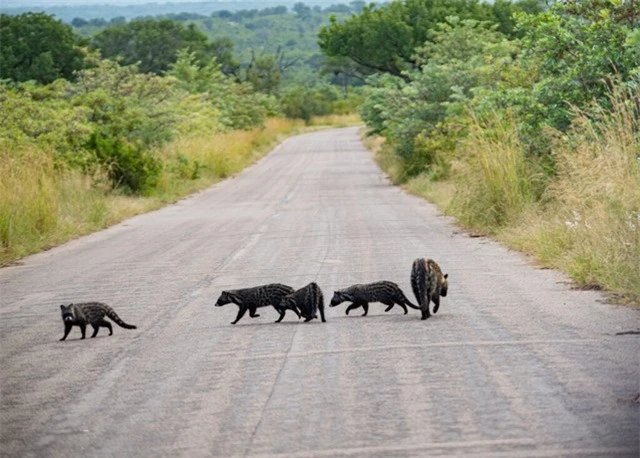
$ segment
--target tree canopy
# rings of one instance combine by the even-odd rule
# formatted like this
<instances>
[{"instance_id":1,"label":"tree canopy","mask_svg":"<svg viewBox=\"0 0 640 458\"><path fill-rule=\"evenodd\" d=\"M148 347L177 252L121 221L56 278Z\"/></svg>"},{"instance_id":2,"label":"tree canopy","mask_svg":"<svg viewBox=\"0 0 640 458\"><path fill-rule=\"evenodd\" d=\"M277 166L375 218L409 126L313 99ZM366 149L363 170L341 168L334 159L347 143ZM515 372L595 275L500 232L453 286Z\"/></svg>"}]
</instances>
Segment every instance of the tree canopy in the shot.
<instances>
[{"instance_id":1,"label":"tree canopy","mask_svg":"<svg viewBox=\"0 0 640 458\"><path fill-rule=\"evenodd\" d=\"M323 52L330 57L347 57L372 73L382 72L408 79L404 72L416 67L415 49L431 39L436 25L443 22L450 16L455 16L462 20L469 19L498 23L498 30L508 35L514 33L514 24L512 16L515 6L508 0L499 0L492 4L471 0L404 0L396 1L380 7L373 3L365 6L359 15L354 15L342 22L333 17L329 26L322 27L319 34L319 44ZM526 10L536 9L537 0L526 0Z\"/></svg>"},{"instance_id":2,"label":"tree canopy","mask_svg":"<svg viewBox=\"0 0 640 458\"><path fill-rule=\"evenodd\" d=\"M82 68L84 64L83 52L79 47L86 44L84 40L75 35L71 27L44 13L26 13L15 16L0 14L0 77L4 79L11 79L15 81L23 81L34 80L41 83L49 83L59 78L73 79L74 72Z\"/></svg>"},{"instance_id":3,"label":"tree canopy","mask_svg":"<svg viewBox=\"0 0 640 458\"><path fill-rule=\"evenodd\" d=\"M221 65L230 71L238 65L234 63L230 50L231 43L226 39L219 42L209 42L207 36L193 25L188 25L169 19L142 19L123 24L117 24L110 26L99 32L93 37L92 46L100 50L103 56L107 58L119 57L124 65L130 65L139 63L140 72L160 74L168 70L171 64L175 63L178 51L186 49L194 53L197 59L203 63L209 62L215 56Z\"/></svg>"}]
</instances>

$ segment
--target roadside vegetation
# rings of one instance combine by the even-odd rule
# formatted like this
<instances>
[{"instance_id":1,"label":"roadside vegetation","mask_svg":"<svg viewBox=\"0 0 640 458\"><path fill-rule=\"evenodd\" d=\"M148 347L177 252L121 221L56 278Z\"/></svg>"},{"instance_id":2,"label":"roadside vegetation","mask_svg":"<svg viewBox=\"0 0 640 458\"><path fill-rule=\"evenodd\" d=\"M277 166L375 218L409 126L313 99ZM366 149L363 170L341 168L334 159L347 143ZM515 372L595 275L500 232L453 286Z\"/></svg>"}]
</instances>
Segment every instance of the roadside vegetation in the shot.
<instances>
[{"instance_id":1,"label":"roadside vegetation","mask_svg":"<svg viewBox=\"0 0 640 458\"><path fill-rule=\"evenodd\" d=\"M362 14L324 28L320 34L321 46L330 55L349 57L371 71L360 112L370 135L379 136L377 158L394 182L436 202L445 213L455 216L460 224L474 233L493 236L515 248L534 255L541 265L559 268L584 287L606 288L622 301L640 301L640 11L638 2L601 0L555 2L547 6L533 2L478 4L474 2L427 2L407 0L380 7L367 7ZM407 39L385 43L381 30L396 30ZM368 32L374 38L363 44L357 37Z\"/></svg>"},{"instance_id":2,"label":"roadside vegetation","mask_svg":"<svg viewBox=\"0 0 640 458\"><path fill-rule=\"evenodd\" d=\"M359 99L356 89L348 94L329 80L314 86L280 88L280 68L272 67L269 72L258 72L237 63L227 40L212 41L198 29L170 20L146 20L118 25L94 40L76 36L68 26L43 13L27 13L16 16L0 15L0 34L12 40L2 40L0 48L0 257L0 265L104 227L138 213L154 209L236 173L260 157L285 136L321 125L350 125L361 122L354 111Z\"/></svg>"},{"instance_id":3,"label":"roadside vegetation","mask_svg":"<svg viewBox=\"0 0 640 458\"><path fill-rule=\"evenodd\" d=\"M607 288L622 301L640 301L640 4L631 0L542 1L398 0L380 4L357 2L323 8L302 3L259 9L107 20L75 18L72 27L44 14L2 15L0 53L0 263L8 261L172 200L234 173L266 151L279 136L311 124L320 117L334 125L357 122L352 115L357 109L378 149L377 158L394 182L430 199L475 234L490 235L534 256L542 265L562 269L583 287Z\"/></svg>"}]
</instances>

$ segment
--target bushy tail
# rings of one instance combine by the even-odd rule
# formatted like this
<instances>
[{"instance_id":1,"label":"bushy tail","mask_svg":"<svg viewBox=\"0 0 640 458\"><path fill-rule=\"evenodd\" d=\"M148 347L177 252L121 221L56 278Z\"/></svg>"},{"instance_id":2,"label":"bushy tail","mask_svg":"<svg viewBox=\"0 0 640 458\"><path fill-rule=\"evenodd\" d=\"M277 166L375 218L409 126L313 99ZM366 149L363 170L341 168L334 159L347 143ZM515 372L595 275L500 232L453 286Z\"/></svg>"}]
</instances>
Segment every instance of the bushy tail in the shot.
<instances>
[{"instance_id":1,"label":"bushy tail","mask_svg":"<svg viewBox=\"0 0 640 458\"><path fill-rule=\"evenodd\" d=\"M422 309L420 307L415 305L409 301L409 300L403 292L401 290L402 298L405 304L411 308L418 310Z\"/></svg>"},{"instance_id":2,"label":"bushy tail","mask_svg":"<svg viewBox=\"0 0 640 458\"><path fill-rule=\"evenodd\" d=\"M116 313L111 307L108 307L106 311L106 315L117 324L121 327L127 329L137 329L136 325L131 325L126 323L120 319L120 318Z\"/></svg>"},{"instance_id":3,"label":"bushy tail","mask_svg":"<svg viewBox=\"0 0 640 458\"><path fill-rule=\"evenodd\" d=\"M322 291L315 281L313 284L314 293L316 297L316 302L319 313L320 311L321 320L322 322L326 322L325 316L324 313L324 297Z\"/></svg>"},{"instance_id":4,"label":"bushy tail","mask_svg":"<svg viewBox=\"0 0 640 458\"><path fill-rule=\"evenodd\" d=\"M425 258L419 258L413 261L411 276L411 284L413 292L421 309L426 304L428 304L427 295L427 270Z\"/></svg>"}]
</instances>

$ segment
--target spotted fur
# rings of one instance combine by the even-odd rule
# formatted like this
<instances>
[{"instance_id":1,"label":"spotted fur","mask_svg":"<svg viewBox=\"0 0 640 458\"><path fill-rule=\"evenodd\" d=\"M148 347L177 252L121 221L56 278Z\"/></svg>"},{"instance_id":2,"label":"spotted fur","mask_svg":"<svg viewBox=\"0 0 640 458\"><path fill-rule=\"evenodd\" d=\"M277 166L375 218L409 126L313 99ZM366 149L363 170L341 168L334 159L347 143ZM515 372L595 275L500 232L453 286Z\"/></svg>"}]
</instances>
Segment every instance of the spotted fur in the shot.
<instances>
[{"instance_id":1,"label":"spotted fur","mask_svg":"<svg viewBox=\"0 0 640 458\"><path fill-rule=\"evenodd\" d=\"M305 323L317 317L318 310L320 313L322 322L326 322L324 314L324 296L319 286L314 282L313 282L300 289L299 289L283 298L280 304L281 307L291 308L295 307L299 310L301 315L305 318Z\"/></svg>"},{"instance_id":2,"label":"spotted fur","mask_svg":"<svg viewBox=\"0 0 640 458\"><path fill-rule=\"evenodd\" d=\"M280 322L284 317L287 309L292 310L300 319L300 314L295 307L284 307L280 305L282 298L288 294L294 292L294 288L289 286L277 283L273 283L249 288L223 291L214 306L222 306L231 303L238 305L239 310L235 320L230 324L235 324L243 317L247 310L249 310L251 318L261 316L255 312L257 308L268 306L273 306L280 315L276 323Z\"/></svg>"},{"instance_id":3,"label":"spotted fur","mask_svg":"<svg viewBox=\"0 0 640 458\"><path fill-rule=\"evenodd\" d=\"M411 282L412 288L420 307L422 315L421 319L426 320L431 316L429 309L429 305L431 301L434 303L433 314L437 313L440 303L440 297L446 297L448 290L448 274L443 274L441 268L434 260L419 258L413 262L411 274Z\"/></svg>"},{"instance_id":4,"label":"spotted fur","mask_svg":"<svg viewBox=\"0 0 640 458\"><path fill-rule=\"evenodd\" d=\"M114 310L109 306L103 303L97 302L87 302L85 303L72 303L68 305L60 305L62 319L65 326L64 336L59 340L64 341L70 332L73 326L79 326L84 340L87 324L91 325L94 331L91 337L96 337L99 327L106 327L109 331L109 335L113 334L111 323L103 319L106 315L117 324L126 329L136 329L136 326L128 324L121 320Z\"/></svg>"},{"instance_id":5,"label":"spotted fur","mask_svg":"<svg viewBox=\"0 0 640 458\"><path fill-rule=\"evenodd\" d=\"M406 306L416 309L420 309L410 302L396 283L389 281L381 281L367 284L357 284L341 290L335 291L329 306L334 307L344 302L353 302L346 309L347 316L351 310L361 307L365 310L362 316L368 315L369 302L380 302L388 306L384 311L388 313L396 304L401 306L405 314L409 313Z\"/></svg>"}]
</instances>

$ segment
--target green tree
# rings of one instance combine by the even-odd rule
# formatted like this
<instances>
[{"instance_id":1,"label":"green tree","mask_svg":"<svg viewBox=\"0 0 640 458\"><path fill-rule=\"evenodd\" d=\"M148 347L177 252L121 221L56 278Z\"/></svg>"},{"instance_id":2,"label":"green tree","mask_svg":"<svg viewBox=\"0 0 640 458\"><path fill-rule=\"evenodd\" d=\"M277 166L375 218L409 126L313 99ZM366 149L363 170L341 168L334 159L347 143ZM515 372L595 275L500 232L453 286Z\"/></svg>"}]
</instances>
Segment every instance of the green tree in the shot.
<instances>
[{"instance_id":1,"label":"green tree","mask_svg":"<svg viewBox=\"0 0 640 458\"><path fill-rule=\"evenodd\" d=\"M246 79L253 87L256 91L268 94L275 94L280 85L282 75L275 57L273 56L254 56L246 70Z\"/></svg>"},{"instance_id":2,"label":"green tree","mask_svg":"<svg viewBox=\"0 0 640 458\"><path fill-rule=\"evenodd\" d=\"M94 68L82 71L78 74L78 84L69 89L72 105L89 109L89 118L93 126L93 130L85 146L96 164L106 170L113 186L134 193L146 193L157 185L162 165L161 161L153 152L153 148L163 144L172 139L178 131L180 120L178 107L188 94L178 88L176 80L151 74L141 74L135 66L121 66L116 62L104 59L97 62Z\"/></svg>"},{"instance_id":3,"label":"green tree","mask_svg":"<svg viewBox=\"0 0 640 458\"><path fill-rule=\"evenodd\" d=\"M447 22L438 25L432 35L432 40L416 50L414 57L421 68L410 73L410 83L389 75L376 76L370 80L371 85L361 109L361 116L373 132L384 135L402 162L404 177L412 176L429 169L437 159L438 150L452 142L444 142L436 137L443 132L443 123L454 120L460 123L465 114L465 109L479 88L493 88L503 82L502 70L512 65L517 48L505 35L497 31L487 23L450 17ZM446 132L456 131L449 125Z\"/></svg>"},{"instance_id":4,"label":"green tree","mask_svg":"<svg viewBox=\"0 0 640 458\"><path fill-rule=\"evenodd\" d=\"M107 25L107 21L103 18L93 18L88 21L88 25L94 27L103 27Z\"/></svg>"},{"instance_id":5,"label":"green tree","mask_svg":"<svg viewBox=\"0 0 640 458\"><path fill-rule=\"evenodd\" d=\"M540 9L540 0L524 0L518 3L513 3L508 0L498 0L492 4L475 0L402 0L379 6L373 3L363 7L361 13L340 22L335 16L330 19L330 24L321 28L319 35L319 46L328 57L348 57L371 74L383 72L400 77L406 81L410 79L405 72L418 66L415 56L415 49L427 41L431 41L437 24L445 21L448 16L456 16L462 20L469 19L496 23L499 31L509 36L516 34L513 13L517 11L536 11Z\"/></svg>"},{"instance_id":6,"label":"green tree","mask_svg":"<svg viewBox=\"0 0 640 458\"><path fill-rule=\"evenodd\" d=\"M205 66L200 66L194 54L184 50L178 53L178 60L171 68L167 75L177 78L179 88L184 89L193 94L199 94L203 96L203 100L216 110L216 119L225 129L250 129L263 124L267 116L275 113L275 98L262 94L256 93L249 83L239 83L222 73L219 65L213 62Z\"/></svg>"},{"instance_id":7,"label":"green tree","mask_svg":"<svg viewBox=\"0 0 640 458\"><path fill-rule=\"evenodd\" d=\"M240 64L234 55L233 51L234 43L231 39L223 37L212 41L209 45L210 52L211 54L219 65L221 70L224 74L237 76L240 68Z\"/></svg>"},{"instance_id":8,"label":"green tree","mask_svg":"<svg viewBox=\"0 0 640 458\"><path fill-rule=\"evenodd\" d=\"M75 17L71 22L71 25L74 27L79 28L88 25L88 21L87 21L84 19L79 17Z\"/></svg>"},{"instance_id":9,"label":"green tree","mask_svg":"<svg viewBox=\"0 0 640 458\"><path fill-rule=\"evenodd\" d=\"M281 97L281 104L286 117L302 119L308 124L314 116L320 116L332 113L332 103L338 100L338 95L337 90L333 87L323 86L312 88L298 86L287 89Z\"/></svg>"},{"instance_id":10,"label":"green tree","mask_svg":"<svg viewBox=\"0 0 640 458\"><path fill-rule=\"evenodd\" d=\"M74 72L84 67L84 55L80 47L86 44L84 40L74 34L71 27L44 13L25 13L17 16L12 16L4 14L0 15L0 78L21 81L34 80L41 83L48 83L60 78L73 79Z\"/></svg>"},{"instance_id":11,"label":"green tree","mask_svg":"<svg viewBox=\"0 0 640 458\"><path fill-rule=\"evenodd\" d=\"M415 49L429 39L429 35L437 23L443 22L447 16L455 15L463 19L469 18L485 20L491 20L490 6L475 0L405 0L392 2L382 7L371 4L365 7L359 15L355 15L340 23L335 16L331 18L331 24L320 29L319 44L323 52L328 56L343 56L351 59L371 73L383 72L409 80L404 72L416 67Z\"/></svg>"},{"instance_id":12,"label":"green tree","mask_svg":"<svg viewBox=\"0 0 640 458\"><path fill-rule=\"evenodd\" d=\"M298 2L293 5L292 9L300 19L305 19L311 16L312 11L310 7L301 2Z\"/></svg>"},{"instance_id":13,"label":"green tree","mask_svg":"<svg viewBox=\"0 0 640 458\"><path fill-rule=\"evenodd\" d=\"M176 61L178 51L185 48L195 53L199 61L206 63L211 59L214 48L207 40L207 36L193 25L185 27L182 23L169 19L145 19L110 26L99 32L93 38L91 45L100 50L103 56L107 58L119 57L123 65L139 64L140 72L160 74L169 69L170 65Z\"/></svg>"},{"instance_id":14,"label":"green tree","mask_svg":"<svg viewBox=\"0 0 640 458\"><path fill-rule=\"evenodd\" d=\"M537 117L536 124L547 124L563 131L568 127L572 118L573 107L585 108L596 99L601 106L610 106L609 98L610 88L608 79L615 74L620 81L627 81L639 66L640 48L633 44L633 37L640 26L640 6L635 2L627 2L616 0L588 0L580 2L555 3L548 11L537 15L519 14L519 25L524 34L522 42L525 50L524 62L536 63L539 73L539 80L532 89L536 105L544 111Z\"/></svg>"},{"instance_id":15,"label":"green tree","mask_svg":"<svg viewBox=\"0 0 640 458\"><path fill-rule=\"evenodd\" d=\"M86 164L86 157L83 153L82 148L88 139L93 127L89 120L89 110L85 107L71 105L67 97L71 83L63 79L59 79L49 85L41 85L31 81L20 83L0 84L0 142L5 152L27 144L34 145L55 153L56 162L74 166Z\"/></svg>"}]
</instances>

